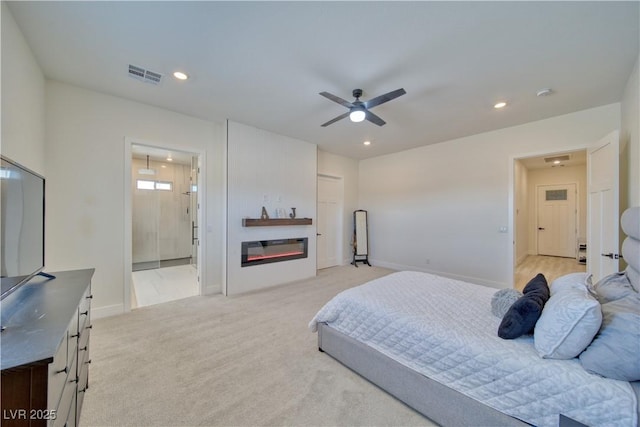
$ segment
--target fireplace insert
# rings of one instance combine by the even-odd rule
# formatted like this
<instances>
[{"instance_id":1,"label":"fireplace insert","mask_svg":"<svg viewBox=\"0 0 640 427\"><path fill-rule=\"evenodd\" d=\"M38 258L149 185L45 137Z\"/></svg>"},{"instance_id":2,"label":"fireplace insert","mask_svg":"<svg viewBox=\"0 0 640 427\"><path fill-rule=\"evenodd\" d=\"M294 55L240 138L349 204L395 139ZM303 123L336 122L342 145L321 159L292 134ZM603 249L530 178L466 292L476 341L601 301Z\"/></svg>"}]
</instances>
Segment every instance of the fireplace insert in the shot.
<instances>
[{"instance_id":1,"label":"fireplace insert","mask_svg":"<svg viewBox=\"0 0 640 427\"><path fill-rule=\"evenodd\" d=\"M303 258L307 258L308 254L308 238L292 238L290 239L267 240L242 242L241 265L243 267L269 263L279 262Z\"/></svg>"}]
</instances>

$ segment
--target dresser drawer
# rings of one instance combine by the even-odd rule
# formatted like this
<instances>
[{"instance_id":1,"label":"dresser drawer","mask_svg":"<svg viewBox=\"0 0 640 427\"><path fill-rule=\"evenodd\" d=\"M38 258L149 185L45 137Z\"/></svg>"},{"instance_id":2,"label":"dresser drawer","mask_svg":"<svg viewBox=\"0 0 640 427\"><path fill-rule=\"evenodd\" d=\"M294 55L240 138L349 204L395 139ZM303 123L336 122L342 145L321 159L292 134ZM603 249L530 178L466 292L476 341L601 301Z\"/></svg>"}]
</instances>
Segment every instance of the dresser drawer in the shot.
<instances>
[{"instance_id":1,"label":"dresser drawer","mask_svg":"<svg viewBox=\"0 0 640 427\"><path fill-rule=\"evenodd\" d=\"M77 387L76 363L76 359L74 358L72 366L70 368L70 372L65 381L60 401L57 407L56 417L52 426L59 427L65 426L71 412L75 412L75 407ZM68 424L72 426L76 424Z\"/></svg>"},{"instance_id":2,"label":"dresser drawer","mask_svg":"<svg viewBox=\"0 0 640 427\"><path fill-rule=\"evenodd\" d=\"M78 315L76 311L72 318L68 331L68 343L67 366L69 366L72 362L75 357L79 335L78 330Z\"/></svg>"},{"instance_id":3,"label":"dresser drawer","mask_svg":"<svg viewBox=\"0 0 640 427\"><path fill-rule=\"evenodd\" d=\"M49 365L48 372L47 407L50 409L57 409L68 375L72 372L70 366L74 359L73 357L75 350L69 347L76 348L70 345L71 340L75 344L75 339L70 338L71 325L78 322L72 321L64 336L60 345L53 359L53 362ZM77 330L77 325L74 329ZM73 375L76 375L74 370Z\"/></svg>"},{"instance_id":4,"label":"dresser drawer","mask_svg":"<svg viewBox=\"0 0 640 427\"><path fill-rule=\"evenodd\" d=\"M88 351L87 354L87 359L83 363L78 365L79 375L78 388L77 397L76 412L78 419L81 412L84 397L89 386L88 378L89 370L89 366Z\"/></svg>"},{"instance_id":5,"label":"dresser drawer","mask_svg":"<svg viewBox=\"0 0 640 427\"><path fill-rule=\"evenodd\" d=\"M80 303L78 307L78 322L80 333L82 333L82 331L86 326L90 324L90 313L92 297L91 291L91 287L88 288L82 297Z\"/></svg>"}]
</instances>

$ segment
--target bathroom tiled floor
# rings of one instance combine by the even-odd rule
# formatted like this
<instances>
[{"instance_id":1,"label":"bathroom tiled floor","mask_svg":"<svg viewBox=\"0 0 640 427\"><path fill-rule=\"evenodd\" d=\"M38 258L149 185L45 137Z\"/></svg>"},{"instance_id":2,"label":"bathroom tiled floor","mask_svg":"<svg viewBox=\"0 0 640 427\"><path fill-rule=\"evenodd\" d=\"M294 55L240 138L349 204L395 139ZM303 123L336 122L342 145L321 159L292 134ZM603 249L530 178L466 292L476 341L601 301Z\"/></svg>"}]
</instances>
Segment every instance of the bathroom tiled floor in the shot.
<instances>
[{"instance_id":1,"label":"bathroom tiled floor","mask_svg":"<svg viewBox=\"0 0 640 427\"><path fill-rule=\"evenodd\" d=\"M168 267L150 270L138 271L132 273L133 284L136 304L134 308L142 307L175 300L197 295L199 294L197 278L197 270L191 265L182 265L180 266Z\"/></svg>"}]
</instances>

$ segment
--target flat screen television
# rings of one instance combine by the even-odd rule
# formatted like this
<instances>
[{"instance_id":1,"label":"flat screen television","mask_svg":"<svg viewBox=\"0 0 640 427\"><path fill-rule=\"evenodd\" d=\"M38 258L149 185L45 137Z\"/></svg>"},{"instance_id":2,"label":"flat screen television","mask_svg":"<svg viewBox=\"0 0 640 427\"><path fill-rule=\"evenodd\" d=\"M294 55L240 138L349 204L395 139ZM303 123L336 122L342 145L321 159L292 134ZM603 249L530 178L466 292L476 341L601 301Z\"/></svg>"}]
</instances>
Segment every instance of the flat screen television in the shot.
<instances>
[{"instance_id":1,"label":"flat screen television","mask_svg":"<svg viewBox=\"0 0 640 427\"><path fill-rule=\"evenodd\" d=\"M5 157L0 155L0 237L1 245L0 249L1 269L0 273L1 287L0 301L44 269L44 225L45 203L45 181L44 177Z\"/></svg>"}]
</instances>

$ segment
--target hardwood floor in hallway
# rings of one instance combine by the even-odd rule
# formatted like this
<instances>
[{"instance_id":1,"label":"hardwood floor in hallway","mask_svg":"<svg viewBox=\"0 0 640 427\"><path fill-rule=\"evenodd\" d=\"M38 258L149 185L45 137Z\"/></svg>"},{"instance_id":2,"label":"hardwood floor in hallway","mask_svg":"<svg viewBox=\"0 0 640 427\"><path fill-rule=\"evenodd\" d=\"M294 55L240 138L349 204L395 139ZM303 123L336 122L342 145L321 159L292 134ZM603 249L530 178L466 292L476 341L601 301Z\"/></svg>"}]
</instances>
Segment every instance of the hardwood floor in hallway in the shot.
<instances>
[{"instance_id":1,"label":"hardwood floor in hallway","mask_svg":"<svg viewBox=\"0 0 640 427\"><path fill-rule=\"evenodd\" d=\"M567 258L550 256L536 255L529 255L516 267L515 278L515 288L521 291L528 282L532 278L539 273L543 273L549 284L556 278L569 273L586 271L586 265L578 263L575 258Z\"/></svg>"}]
</instances>

